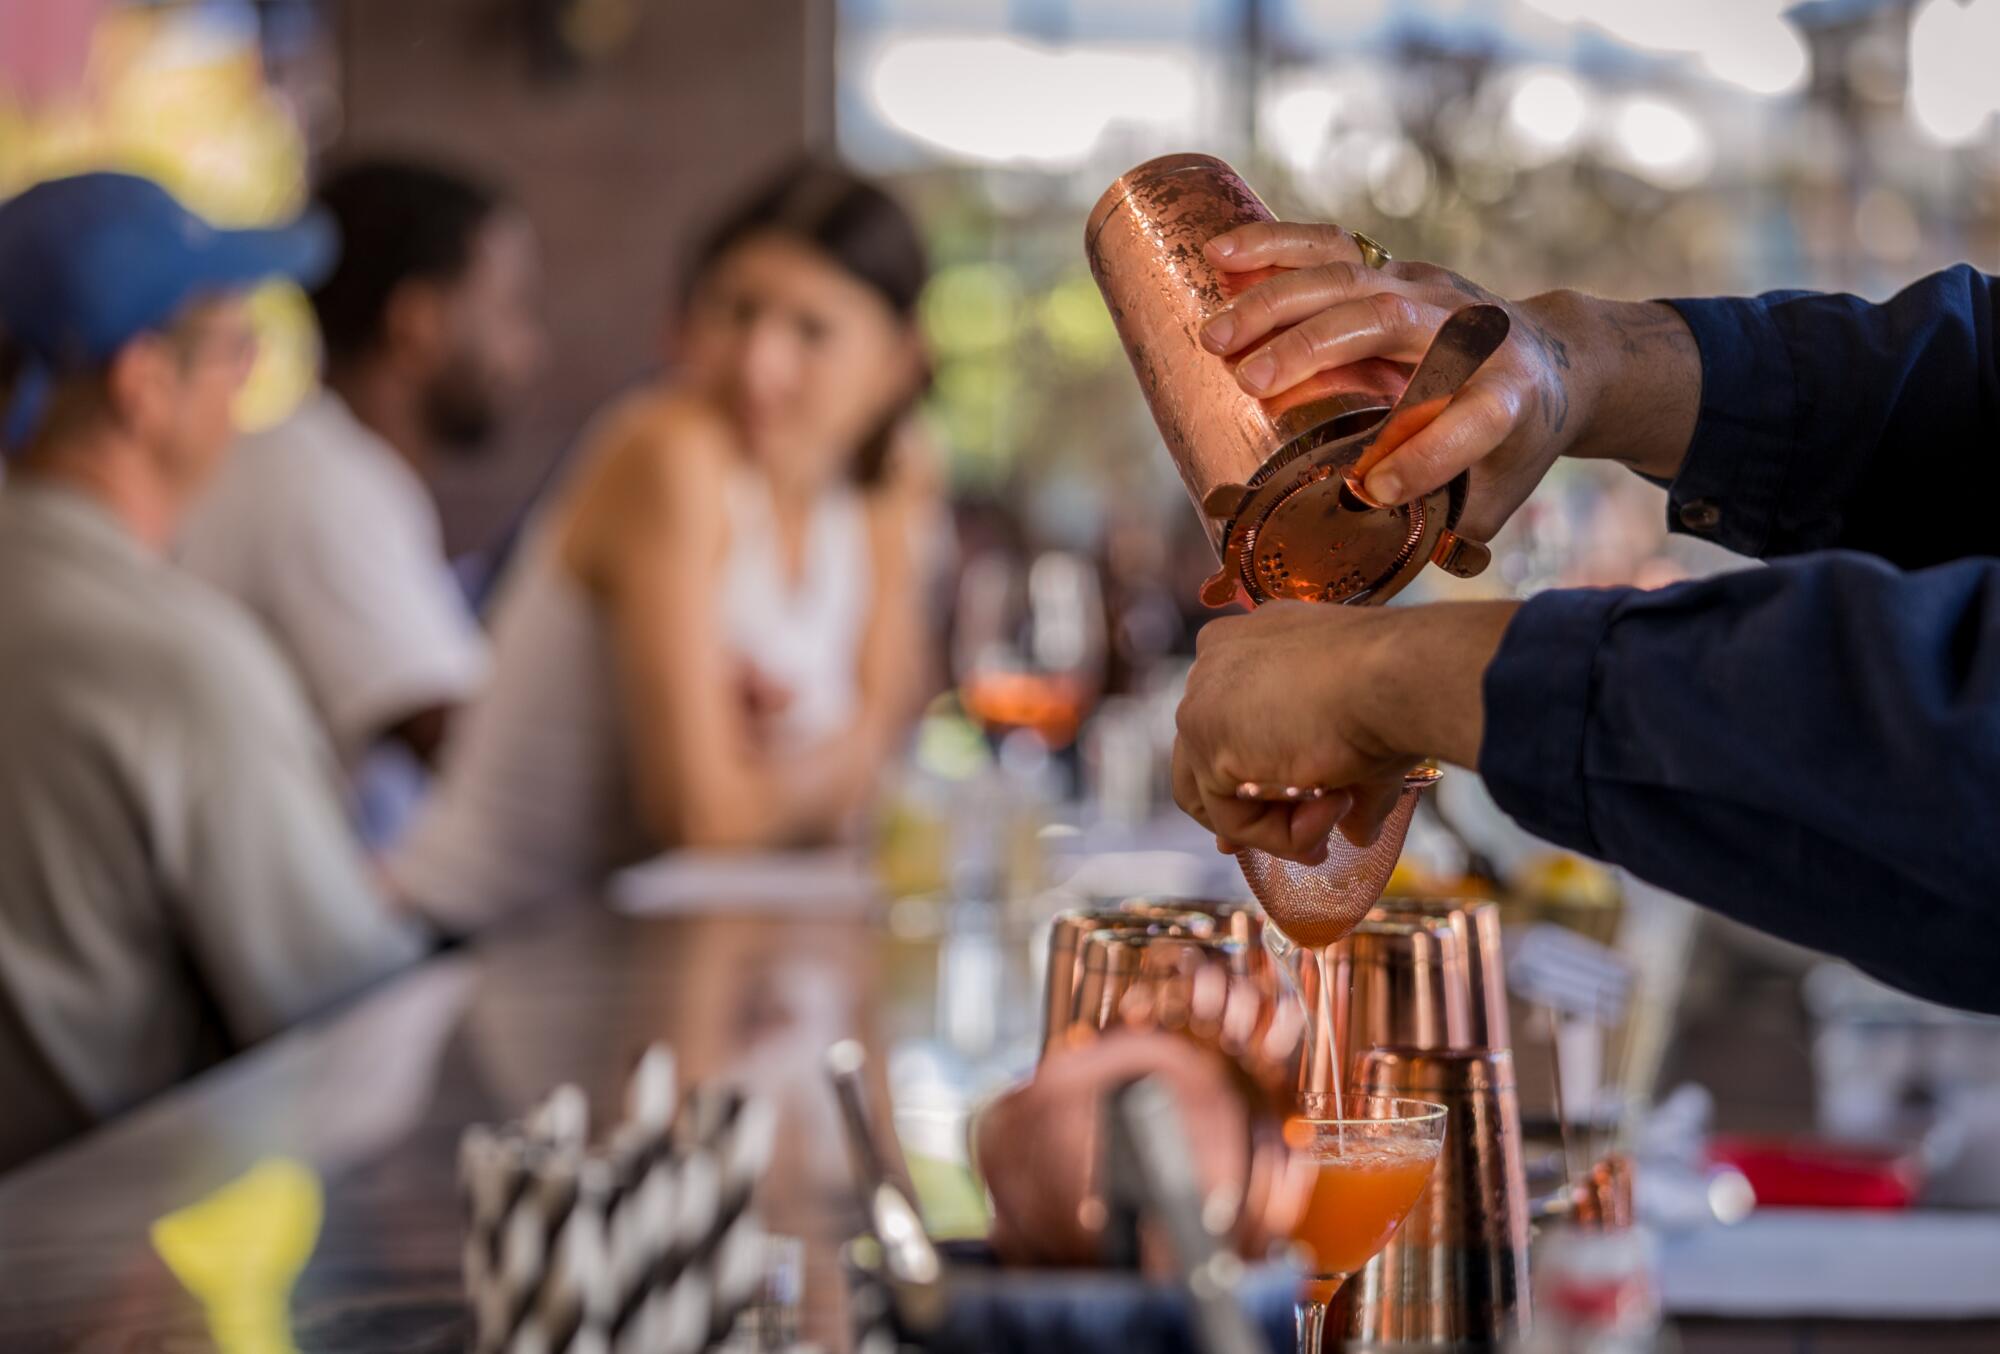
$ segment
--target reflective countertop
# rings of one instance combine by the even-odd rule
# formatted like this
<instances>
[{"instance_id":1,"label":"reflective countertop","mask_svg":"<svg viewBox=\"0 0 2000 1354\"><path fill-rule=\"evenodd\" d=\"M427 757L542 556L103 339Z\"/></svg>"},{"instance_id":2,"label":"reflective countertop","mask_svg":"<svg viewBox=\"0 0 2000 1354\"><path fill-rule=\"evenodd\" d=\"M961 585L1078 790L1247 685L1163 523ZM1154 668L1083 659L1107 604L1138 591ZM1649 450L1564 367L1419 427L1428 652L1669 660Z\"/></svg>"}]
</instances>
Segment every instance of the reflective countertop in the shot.
<instances>
[{"instance_id":1,"label":"reflective countertop","mask_svg":"<svg viewBox=\"0 0 2000 1354\"><path fill-rule=\"evenodd\" d=\"M561 1081L582 1086L598 1120L615 1112L626 1071L648 1041L669 1042L685 1079L724 1076L771 1097L780 1112L776 1160L759 1196L766 1228L805 1239L804 1335L828 1348L845 1346L837 1244L854 1230L843 1141L819 1059L829 1042L847 1036L879 1049L875 999L888 943L867 909L846 903L826 915L691 914L639 919L582 904L526 919L467 949L441 954L323 1017L243 1054L109 1125L0 1179L0 1349L29 1350L279 1349L420 1351L464 1349L468 1330L461 1299L455 1152L465 1126L515 1117Z\"/></svg>"}]
</instances>

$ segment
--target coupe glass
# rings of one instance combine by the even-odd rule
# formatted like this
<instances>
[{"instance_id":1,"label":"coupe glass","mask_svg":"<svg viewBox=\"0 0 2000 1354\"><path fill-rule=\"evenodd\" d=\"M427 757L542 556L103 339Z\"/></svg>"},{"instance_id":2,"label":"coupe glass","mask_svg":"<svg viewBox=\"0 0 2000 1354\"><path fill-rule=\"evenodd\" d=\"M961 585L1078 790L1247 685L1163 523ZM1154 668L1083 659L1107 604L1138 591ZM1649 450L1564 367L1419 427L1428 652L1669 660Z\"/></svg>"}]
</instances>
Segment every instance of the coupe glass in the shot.
<instances>
[{"instance_id":1,"label":"coupe glass","mask_svg":"<svg viewBox=\"0 0 2000 1354\"><path fill-rule=\"evenodd\" d=\"M1296 1305L1299 1354L1318 1354L1329 1302L1342 1284L1385 1247L1429 1182L1443 1143L1447 1112L1444 1106L1425 1101L1390 1097L1349 1096L1341 1118L1293 1117L1285 1125L1291 1198L1296 1200L1290 1234L1304 1258L1307 1273Z\"/></svg>"}]
</instances>

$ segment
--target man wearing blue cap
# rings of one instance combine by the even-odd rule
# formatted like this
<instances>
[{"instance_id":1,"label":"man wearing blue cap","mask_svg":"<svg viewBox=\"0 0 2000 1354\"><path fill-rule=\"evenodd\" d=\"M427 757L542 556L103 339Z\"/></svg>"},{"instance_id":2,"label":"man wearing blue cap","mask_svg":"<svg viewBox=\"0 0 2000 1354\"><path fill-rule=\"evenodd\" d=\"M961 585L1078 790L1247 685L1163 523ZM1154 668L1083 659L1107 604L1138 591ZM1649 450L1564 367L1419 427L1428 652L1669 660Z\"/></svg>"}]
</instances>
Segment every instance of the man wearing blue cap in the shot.
<instances>
[{"instance_id":1,"label":"man wearing blue cap","mask_svg":"<svg viewBox=\"0 0 2000 1354\"><path fill-rule=\"evenodd\" d=\"M58 1141L417 954L421 942L379 899L344 825L329 760L298 690L252 620L162 559L182 515L231 442L231 405L255 349L241 291L267 276L313 277L331 254L330 231L314 219L270 231L216 231L151 182L123 175L91 174L36 185L0 207L0 424L9 462L0 507L0 1085L10 1092L0 1123L0 1168Z\"/></svg>"},{"instance_id":2,"label":"man wearing blue cap","mask_svg":"<svg viewBox=\"0 0 2000 1354\"><path fill-rule=\"evenodd\" d=\"M439 757L454 712L485 681L486 642L463 589L447 566L436 491L442 470L473 465L542 363L544 344L537 315L538 246L530 221L499 190L460 170L419 160L382 158L351 162L322 179L313 196L341 236L341 258L311 291L324 357L324 385L282 423L244 439L187 521L177 553L183 565L256 615L295 672L354 788L364 836L379 847L396 837Z\"/></svg>"}]
</instances>

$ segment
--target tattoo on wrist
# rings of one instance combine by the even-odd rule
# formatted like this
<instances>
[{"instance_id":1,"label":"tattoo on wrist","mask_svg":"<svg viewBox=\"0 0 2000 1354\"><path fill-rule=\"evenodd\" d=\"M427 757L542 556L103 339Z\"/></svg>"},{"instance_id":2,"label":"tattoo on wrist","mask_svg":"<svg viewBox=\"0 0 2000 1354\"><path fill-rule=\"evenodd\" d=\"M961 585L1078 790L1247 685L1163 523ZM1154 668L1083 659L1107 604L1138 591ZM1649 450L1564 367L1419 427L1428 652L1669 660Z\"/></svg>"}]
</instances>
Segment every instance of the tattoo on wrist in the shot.
<instances>
[{"instance_id":1,"label":"tattoo on wrist","mask_svg":"<svg viewBox=\"0 0 2000 1354\"><path fill-rule=\"evenodd\" d=\"M1488 290L1453 272L1446 271L1445 276L1452 288L1475 302L1503 303L1500 298Z\"/></svg>"},{"instance_id":2,"label":"tattoo on wrist","mask_svg":"<svg viewBox=\"0 0 2000 1354\"><path fill-rule=\"evenodd\" d=\"M1537 393L1537 405L1540 419L1554 436L1565 432L1570 417L1570 399L1567 374L1573 368L1567 342L1554 334L1542 320L1523 305L1511 305L1502 298L1466 278L1447 270L1444 276L1451 288L1475 302L1499 304L1508 309L1525 341L1534 345L1541 355L1545 369L1559 373L1553 381L1543 383Z\"/></svg>"},{"instance_id":3,"label":"tattoo on wrist","mask_svg":"<svg viewBox=\"0 0 2000 1354\"><path fill-rule=\"evenodd\" d=\"M1696 353L1696 345L1692 334L1685 322L1672 307L1657 302L1607 308L1606 321L1624 356L1643 359L1662 350L1679 353Z\"/></svg>"},{"instance_id":4,"label":"tattoo on wrist","mask_svg":"<svg viewBox=\"0 0 2000 1354\"><path fill-rule=\"evenodd\" d=\"M1596 331L1605 351L1616 354L1604 393L1614 411L1613 425L1621 430L1615 446L1603 448L1599 453L1655 478L1672 478L1685 451L1698 413L1700 383L1698 342L1678 311L1662 303L1597 302L1596 309L1603 326Z\"/></svg>"},{"instance_id":5,"label":"tattoo on wrist","mask_svg":"<svg viewBox=\"0 0 2000 1354\"><path fill-rule=\"evenodd\" d=\"M1539 393L1539 402L1542 418L1553 434L1561 434L1567 426L1570 409L1568 378L1572 365L1567 342L1553 334L1544 322L1523 310L1520 314L1523 336L1539 349L1546 367L1558 373L1553 381L1544 384Z\"/></svg>"}]
</instances>

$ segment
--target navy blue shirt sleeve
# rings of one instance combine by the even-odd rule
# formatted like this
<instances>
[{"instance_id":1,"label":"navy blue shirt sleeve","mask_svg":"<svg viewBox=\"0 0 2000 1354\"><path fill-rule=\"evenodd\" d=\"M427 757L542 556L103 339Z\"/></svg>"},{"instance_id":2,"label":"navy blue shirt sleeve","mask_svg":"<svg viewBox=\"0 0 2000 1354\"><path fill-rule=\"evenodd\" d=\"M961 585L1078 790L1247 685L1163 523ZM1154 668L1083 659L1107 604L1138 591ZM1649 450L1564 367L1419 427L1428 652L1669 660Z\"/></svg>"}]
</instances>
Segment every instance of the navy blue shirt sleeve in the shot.
<instances>
[{"instance_id":1,"label":"navy blue shirt sleeve","mask_svg":"<svg viewBox=\"0 0 2000 1354\"><path fill-rule=\"evenodd\" d=\"M1528 829L1772 933L1847 959L1901 988L1970 1009L2000 1013L2000 559L1993 505L2000 500L2000 376L1995 376L1995 282L1963 267L1921 281L1883 305L1812 294L1674 302L1698 338L1704 381L1698 429L1669 497L1670 523L1747 555L1807 557L1666 588L1545 592L1521 607L1485 677L1486 734L1479 767L1500 805Z\"/></svg>"},{"instance_id":2,"label":"navy blue shirt sleeve","mask_svg":"<svg viewBox=\"0 0 2000 1354\"><path fill-rule=\"evenodd\" d=\"M1530 599L1516 615L1484 680L1486 732L1479 768L1500 806L1530 831L1564 847L1621 865L1646 880L1761 929L1848 960L1903 989L1970 1009L2000 1013L2000 564L1971 560L1906 574L1870 556L1840 552L1649 590L1555 590Z\"/></svg>"},{"instance_id":3,"label":"navy blue shirt sleeve","mask_svg":"<svg viewBox=\"0 0 2000 1354\"><path fill-rule=\"evenodd\" d=\"M1772 557L1828 548L1859 549L1911 568L2000 551L2000 519L1992 509L2000 494L2000 355L1994 346L2000 282L1961 265L1920 280L1880 305L1847 295L1776 291L1759 297L1670 300L1694 333L1701 356L1702 396L1696 432L1669 494L1669 525L1750 556Z\"/></svg>"}]
</instances>

